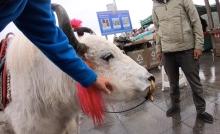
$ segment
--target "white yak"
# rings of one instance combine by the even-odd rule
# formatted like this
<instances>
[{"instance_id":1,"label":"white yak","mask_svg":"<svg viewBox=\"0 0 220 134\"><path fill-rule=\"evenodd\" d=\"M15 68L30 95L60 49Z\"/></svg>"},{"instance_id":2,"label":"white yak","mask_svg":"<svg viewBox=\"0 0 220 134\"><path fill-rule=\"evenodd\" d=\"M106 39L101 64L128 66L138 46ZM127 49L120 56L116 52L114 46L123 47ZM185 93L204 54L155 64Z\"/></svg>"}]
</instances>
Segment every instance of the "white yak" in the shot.
<instances>
[{"instance_id":1,"label":"white yak","mask_svg":"<svg viewBox=\"0 0 220 134\"><path fill-rule=\"evenodd\" d=\"M11 79L11 94L12 100L4 111L9 119L16 134L62 134L71 120L75 118L80 110L75 94L75 81L62 71L55 65L34 45L22 34L20 33L14 35L9 42L6 57L6 63ZM149 80L152 79L152 75L143 67L138 64L126 55L121 52L121 50L112 43L96 35L87 34L80 38L79 37L79 42L84 43L88 49L83 54L84 59L92 64L94 69L98 75L102 75L110 79L114 90L112 94L104 96L107 101L123 101L133 97L138 93L146 90L150 84ZM64 19L65 22L69 21L68 19ZM58 17L59 19L59 12Z\"/></svg>"}]
</instances>

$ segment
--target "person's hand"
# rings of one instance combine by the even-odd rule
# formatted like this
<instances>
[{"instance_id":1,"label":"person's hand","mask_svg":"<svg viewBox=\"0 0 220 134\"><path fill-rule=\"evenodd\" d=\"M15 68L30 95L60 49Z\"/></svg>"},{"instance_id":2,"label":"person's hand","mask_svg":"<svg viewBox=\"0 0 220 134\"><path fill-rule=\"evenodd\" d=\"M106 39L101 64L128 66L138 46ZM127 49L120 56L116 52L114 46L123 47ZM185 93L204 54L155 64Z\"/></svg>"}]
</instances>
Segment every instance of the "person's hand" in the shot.
<instances>
[{"instance_id":1,"label":"person's hand","mask_svg":"<svg viewBox=\"0 0 220 134\"><path fill-rule=\"evenodd\" d=\"M194 59L198 60L202 54L202 50L200 49L194 49Z\"/></svg>"},{"instance_id":2,"label":"person's hand","mask_svg":"<svg viewBox=\"0 0 220 134\"><path fill-rule=\"evenodd\" d=\"M112 90L112 85L108 80L103 77L98 77L95 83L89 87L90 89L90 87L93 88L100 90L106 93L107 94L111 94L111 93L113 89Z\"/></svg>"},{"instance_id":3,"label":"person's hand","mask_svg":"<svg viewBox=\"0 0 220 134\"><path fill-rule=\"evenodd\" d=\"M162 59L162 52L157 52L157 58L160 62Z\"/></svg>"}]
</instances>

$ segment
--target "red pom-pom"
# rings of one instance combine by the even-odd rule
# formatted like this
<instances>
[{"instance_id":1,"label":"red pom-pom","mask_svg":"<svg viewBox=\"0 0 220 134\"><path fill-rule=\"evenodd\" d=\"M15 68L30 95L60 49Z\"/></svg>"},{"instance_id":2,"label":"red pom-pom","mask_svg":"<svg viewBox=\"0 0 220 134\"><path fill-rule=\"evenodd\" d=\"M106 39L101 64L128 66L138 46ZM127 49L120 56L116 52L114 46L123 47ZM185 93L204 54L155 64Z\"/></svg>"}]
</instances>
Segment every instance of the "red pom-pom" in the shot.
<instances>
[{"instance_id":1,"label":"red pom-pom","mask_svg":"<svg viewBox=\"0 0 220 134\"><path fill-rule=\"evenodd\" d=\"M93 123L96 125L101 125L103 123L104 119L104 102L101 93L101 91L96 89L90 88L88 88L88 89L82 86L78 83L76 84L77 90L77 92L76 92L78 100L80 104L82 111L87 115L93 119Z\"/></svg>"},{"instance_id":2,"label":"red pom-pom","mask_svg":"<svg viewBox=\"0 0 220 134\"><path fill-rule=\"evenodd\" d=\"M73 19L70 21L72 28L76 29L80 27L81 27L81 25L82 21L77 19Z\"/></svg>"}]
</instances>

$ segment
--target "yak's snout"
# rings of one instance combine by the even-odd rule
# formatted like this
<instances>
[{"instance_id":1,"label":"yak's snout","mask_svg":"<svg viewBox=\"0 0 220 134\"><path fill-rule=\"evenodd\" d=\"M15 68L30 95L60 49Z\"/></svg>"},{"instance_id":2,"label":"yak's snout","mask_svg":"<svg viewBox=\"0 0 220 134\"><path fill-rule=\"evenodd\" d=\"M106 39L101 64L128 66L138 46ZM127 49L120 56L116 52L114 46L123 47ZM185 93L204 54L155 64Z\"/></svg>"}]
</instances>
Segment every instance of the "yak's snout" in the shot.
<instances>
[{"instance_id":1,"label":"yak's snout","mask_svg":"<svg viewBox=\"0 0 220 134\"><path fill-rule=\"evenodd\" d=\"M155 78L152 74L152 76L148 77L148 81L154 81L155 83Z\"/></svg>"}]
</instances>

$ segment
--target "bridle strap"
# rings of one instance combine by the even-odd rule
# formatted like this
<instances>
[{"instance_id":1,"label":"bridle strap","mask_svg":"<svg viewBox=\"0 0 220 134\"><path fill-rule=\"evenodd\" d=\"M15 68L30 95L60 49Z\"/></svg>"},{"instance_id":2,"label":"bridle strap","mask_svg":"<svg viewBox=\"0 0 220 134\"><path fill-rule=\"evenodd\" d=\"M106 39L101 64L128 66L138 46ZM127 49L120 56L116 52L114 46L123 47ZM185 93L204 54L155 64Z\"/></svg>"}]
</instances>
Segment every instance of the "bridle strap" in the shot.
<instances>
[{"instance_id":1,"label":"bridle strap","mask_svg":"<svg viewBox=\"0 0 220 134\"><path fill-rule=\"evenodd\" d=\"M109 113L122 113L127 112L133 110L142 105L149 100L146 96L145 99L137 105L133 107L129 108L125 110L117 111L109 111L105 110L104 112Z\"/></svg>"}]
</instances>

